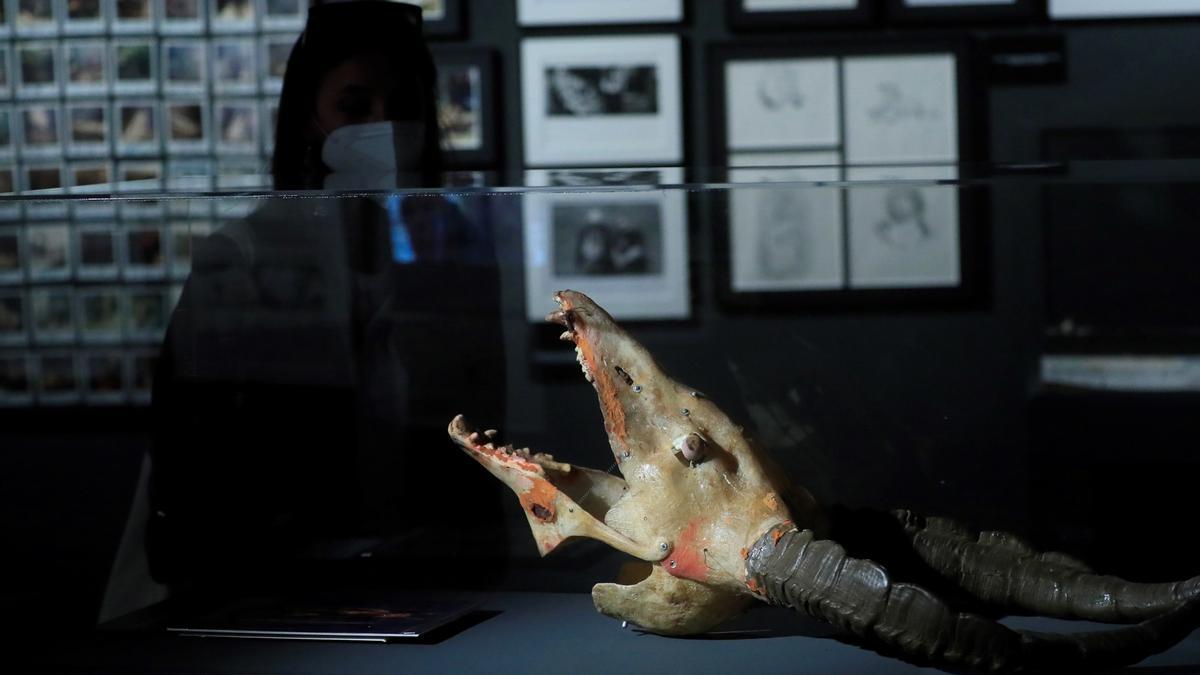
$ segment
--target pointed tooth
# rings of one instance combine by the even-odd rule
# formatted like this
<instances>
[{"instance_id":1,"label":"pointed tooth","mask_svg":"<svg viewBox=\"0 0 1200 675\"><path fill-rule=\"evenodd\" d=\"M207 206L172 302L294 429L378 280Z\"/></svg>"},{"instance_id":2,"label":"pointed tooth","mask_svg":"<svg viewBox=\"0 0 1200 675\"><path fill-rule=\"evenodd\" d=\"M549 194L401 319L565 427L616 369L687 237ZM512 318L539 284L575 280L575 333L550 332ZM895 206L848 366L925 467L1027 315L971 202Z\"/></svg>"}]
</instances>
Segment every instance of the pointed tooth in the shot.
<instances>
[{"instance_id":1,"label":"pointed tooth","mask_svg":"<svg viewBox=\"0 0 1200 675\"><path fill-rule=\"evenodd\" d=\"M490 442L487 443L482 446L490 450L495 450L496 448L494 444Z\"/></svg>"},{"instance_id":2,"label":"pointed tooth","mask_svg":"<svg viewBox=\"0 0 1200 675\"><path fill-rule=\"evenodd\" d=\"M559 339L562 341L573 341L574 337L572 331L565 331L560 334Z\"/></svg>"},{"instance_id":3,"label":"pointed tooth","mask_svg":"<svg viewBox=\"0 0 1200 675\"><path fill-rule=\"evenodd\" d=\"M469 440L474 443L478 443L480 439L480 436L478 432L471 432L469 436Z\"/></svg>"},{"instance_id":4,"label":"pointed tooth","mask_svg":"<svg viewBox=\"0 0 1200 675\"><path fill-rule=\"evenodd\" d=\"M498 435L498 431L495 429L488 429L483 432L489 438L494 438Z\"/></svg>"}]
</instances>

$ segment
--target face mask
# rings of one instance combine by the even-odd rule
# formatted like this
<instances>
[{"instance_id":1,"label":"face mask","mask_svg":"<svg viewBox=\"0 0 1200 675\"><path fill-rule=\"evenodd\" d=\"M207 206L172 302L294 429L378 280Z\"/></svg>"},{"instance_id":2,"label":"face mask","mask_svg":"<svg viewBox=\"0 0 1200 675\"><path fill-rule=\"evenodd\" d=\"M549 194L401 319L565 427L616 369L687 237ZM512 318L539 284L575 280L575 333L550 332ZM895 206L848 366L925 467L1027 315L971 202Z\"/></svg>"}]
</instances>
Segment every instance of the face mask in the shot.
<instances>
[{"instance_id":1,"label":"face mask","mask_svg":"<svg viewBox=\"0 0 1200 675\"><path fill-rule=\"evenodd\" d=\"M342 126L330 133L323 144L321 156L323 162L332 171L324 178L324 188L328 190L365 190L388 189L411 183L420 170L424 141L424 123L415 121L394 122L393 121Z\"/></svg>"}]
</instances>

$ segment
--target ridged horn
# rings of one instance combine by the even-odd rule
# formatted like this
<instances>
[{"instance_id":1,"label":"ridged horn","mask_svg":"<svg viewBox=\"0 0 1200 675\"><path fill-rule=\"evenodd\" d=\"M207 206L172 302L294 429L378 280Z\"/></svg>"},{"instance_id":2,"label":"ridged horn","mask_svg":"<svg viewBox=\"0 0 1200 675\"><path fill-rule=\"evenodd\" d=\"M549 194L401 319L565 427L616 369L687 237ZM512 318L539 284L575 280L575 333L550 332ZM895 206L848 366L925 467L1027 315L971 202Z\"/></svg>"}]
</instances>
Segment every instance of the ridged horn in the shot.
<instances>
[{"instance_id":1,"label":"ridged horn","mask_svg":"<svg viewBox=\"0 0 1200 675\"><path fill-rule=\"evenodd\" d=\"M1169 611L1179 604L1200 597L1200 577L1169 583L1135 583L1115 576L1094 574L1086 566L1064 554L1038 552L1014 535L996 532L977 533L946 519L922 518L906 511L895 512L919 557L945 578L972 596L1006 611L1111 623L1136 623Z\"/></svg>"},{"instance_id":2,"label":"ridged horn","mask_svg":"<svg viewBox=\"0 0 1200 675\"><path fill-rule=\"evenodd\" d=\"M773 604L789 607L833 624L857 637L867 647L923 665L1014 672L1060 672L1131 664L1170 647L1195 629L1200 610L1200 603L1194 601L1179 604L1166 613L1136 625L1101 632L1058 635L1019 631L971 613L958 613L922 587L906 583L893 583L886 569L871 561L848 557L842 547L833 541L816 539L811 531L782 524L760 537L747 555L748 584Z\"/></svg>"}]
</instances>

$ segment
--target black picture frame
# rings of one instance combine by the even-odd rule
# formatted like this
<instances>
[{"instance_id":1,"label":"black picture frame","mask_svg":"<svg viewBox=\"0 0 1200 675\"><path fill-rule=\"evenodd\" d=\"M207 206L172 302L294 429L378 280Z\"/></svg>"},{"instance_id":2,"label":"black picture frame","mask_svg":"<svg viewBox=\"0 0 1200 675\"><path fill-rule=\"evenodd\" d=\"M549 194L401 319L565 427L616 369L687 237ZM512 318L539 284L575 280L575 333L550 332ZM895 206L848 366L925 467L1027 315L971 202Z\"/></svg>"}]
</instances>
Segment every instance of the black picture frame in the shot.
<instances>
[{"instance_id":1,"label":"black picture frame","mask_svg":"<svg viewBox=\"0 0 1200 675\"><path fill-rule=\"evenodd\" d=\"M713 223L712 256L718 301L729 311L876 310L882 307L970 307L986 303L990 273L987 252L990 238L988 214L990 199L986 187L977 185L967 188L945 187L957 191L958 213L958 283L953 285L907 286L873 288L851 284L849 190L842 190L843 284L835 289L789 290L734 290L731 236L731 197L737 186L711 193ZM726 64L733 61L820 57L846 58L893 55L953 54L955 58L957 134L959 177L964 178L962 165L984 161L987 147L985 109L975 104L977 91L983 86L979 62L968 39L955 37L903 38L891 39L832 38L795 43L713 44L708 51L709 111L713 166L728 167L730 154L726 110ZM729 180L728 170L717 169L711 180ZM844 127L841 140L843 153L846 141ZM846 84L839 81L839 95ZM843 128L846 113L842 110Z\"/></svg>"},{"instance_id":2,"label":"black picture frame","mask_svg":"<svg viewBox=\"0 0 1200 675\"><path fill-rule=\"evenodd\" d=\"M452 170L482 169L495 170L501 160L499 134L502 107L499 103L499 71L495 51L489 48L440 45L434 45L431 49L441 79L454 69L464 68L477 69L479 74L479 86L478 101L480 109L477 113L480 139L476 147L470 149L449 147L447 130L444 124L442 129L446 168ZM452 94L441 80L439 81L439 106Z\"/></svg>"},{"instance_id":3,"label":"black picture frame","mask_svg":"<svg viewBox=\"0 0 1200 675\"><path fill-rule=\"evenodd\" d=\"M879 15L879 0L858 0L854 8L836 9L747 10L745 6L746 0L726 0L728 23L733 30L777 30L781 28L821 28L841 26L860 26L873 22Z\"/></svg>"},{"instance_id":4,"label":"black picture frame","mask_svg":"<svg viewBox=\"0 0 1200 675\"><path fill-rule=\"evenodd\" d=\"M885 0L886 15L889 22L900 24L916 24L970 22L1005 22L1034 20L1045 16L1045 0L1012 0L1008 2L997 1L989 4L968 3L954 4L953 0L942 0L946 5L913 7L906 4L906 0Z\"/></svg>"},{"instance_id":5,"label":"black picture frame","mask_svg":"<svg viewBox=\"0 0 1200 675\"><path fill-rule=\"evenodd\" d=\"M464 35L466 22L466 3L462 0L442 0L444 8L442 17L435 19L423 18L423 33L427 38L435 40L460 38Z\"/></svg>"}]
</instances>

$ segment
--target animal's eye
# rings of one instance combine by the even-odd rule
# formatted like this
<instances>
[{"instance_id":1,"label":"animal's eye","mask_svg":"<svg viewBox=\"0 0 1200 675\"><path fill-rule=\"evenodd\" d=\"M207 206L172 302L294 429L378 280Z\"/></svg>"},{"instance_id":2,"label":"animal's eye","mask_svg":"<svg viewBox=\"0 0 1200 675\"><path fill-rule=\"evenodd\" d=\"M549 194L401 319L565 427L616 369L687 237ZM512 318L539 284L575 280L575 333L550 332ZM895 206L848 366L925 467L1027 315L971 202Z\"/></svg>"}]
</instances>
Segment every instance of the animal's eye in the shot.
<instances>
[{"instance_id":1,"label":"animal's eye","mask_svg":"<svg viewBox=\"0 0 1200 675\"><path fill-rule=\"evenodd\" d=\"M703 437L696 433L690 433L676 439L674 443L675 451L690 463L695 463L703 461L705 457L708 443Z\"/></svg>"}]
</instances>

